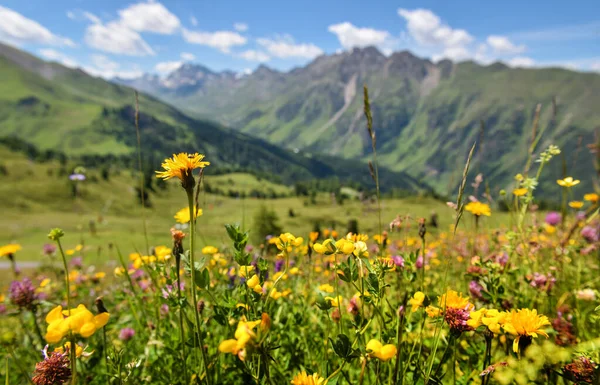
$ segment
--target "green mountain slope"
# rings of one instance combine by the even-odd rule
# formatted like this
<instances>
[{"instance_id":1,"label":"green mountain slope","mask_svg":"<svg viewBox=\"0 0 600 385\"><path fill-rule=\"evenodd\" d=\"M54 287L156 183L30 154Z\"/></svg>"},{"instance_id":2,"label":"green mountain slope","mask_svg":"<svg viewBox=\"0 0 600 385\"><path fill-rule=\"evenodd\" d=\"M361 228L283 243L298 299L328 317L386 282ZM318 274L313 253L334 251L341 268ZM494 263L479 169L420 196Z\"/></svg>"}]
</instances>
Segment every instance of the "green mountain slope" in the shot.
<instances>
[{"instance_id":1,"label":"green mountain slope","mask_svg":"<svg viewBox=\"0 0 600 385\"><path fill-rule=\"evenodd\" d=\"M70 156L129 155L134 153L137 142L134 120L134 94L133 89L90 76L80 70L73 70L54 63L48 63L11 47L0 45L0 138L16 137L42 150L53 150ZM327 157L317 157L307 153L296 153L208 121L191 118L155 98L140 94L139 102L140 108L139 126L144 157L156 162L173 153L184 151L197 151L205 153L214 166L212 170L245 170L265 174L288 183L315 178L337 178L372 186L367 168L361 162ZM388 180L386 187L414 190L429 189L406 174L384 171L382 175Z\"/></svg>"},{"instance_id":2,"label":"green mountain slope","mask_svg":"<svg viewBox=\"0 0 600 385\"><path fill-rule=\"evenodd\" d=\"M185 66L171 74L168 83L155 82L146 89L190 114L218 120L241 131L283 146L356 159L364 159L371 153L362 110L362 84L368 84L370 92L382 164L393 170L406 172L433 185L440 191L455 191L469 147L480 137L481 120L485 123L482 142L474 161L474 170L481 172L492 189L509 188L514 174L522 170L525 164L537 103L543 104L538 132L544 130L537 153L550 144L559 145L563 150L566 172L588 180L583 188L591 189L590 176L594 173L591 156L585 146L594 142L593 133L600 123L600 75L559 69L528 69L510 68L500 63L484 66L469 62L455 64L447 60L436 63L418 58L404 50L387 57L372 47L337 54L321 56L306 66L283 74L262 66L250 75L234 80L222 73L207 73L207 68L201 67L206 80L191 87L185 77L193 74L193 65ZM548 196L558 189L552 180L564 172L558 163L541 187ZM185 89L172 86L179 83L186 84ZM556 102L556 116L553 112L553 98Z\"/></svg>"}]
</instances>

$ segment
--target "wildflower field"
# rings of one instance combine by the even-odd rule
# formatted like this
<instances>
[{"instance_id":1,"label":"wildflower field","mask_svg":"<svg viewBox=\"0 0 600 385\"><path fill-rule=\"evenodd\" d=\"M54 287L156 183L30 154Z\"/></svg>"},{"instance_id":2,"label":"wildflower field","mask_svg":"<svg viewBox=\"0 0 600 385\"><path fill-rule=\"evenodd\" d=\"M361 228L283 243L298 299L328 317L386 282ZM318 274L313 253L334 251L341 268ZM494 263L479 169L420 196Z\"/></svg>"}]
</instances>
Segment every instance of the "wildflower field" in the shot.
<instances>
[{"instance_id":1,"label":"wildflower field","mask_svg":"<svg viewBox=\"0 0 600 385\"><path fill-rule=\"evenodd\" d=\"M533 148L523 171L515 176L514 189L491 196L469 167L473 150L468 156L457 195L432 215L424 208L417 217L394 211L398 207L380 197L375 136L365 89L365 109L374 157L369 166L376 188L372 209L352 216L370 215L369 232L348 232L326 226L289 228L256 240L252 226L237 212L237 222L209 228L203 222L209 212L202 186L211 161L199 153L181 153L166 157L155 177L177 184L178 209L173 211L175 225L155 239L144 214L131 218L138 226L94 258L80 258L90 250L83 233L56 228L44 230L48 237L34 236L44 254L39 266L20 272L18 261L31 259L19 242L1 246L0 255L12 268L0 295L0 344L5 360L0 370L7 384L292 384L297 385L378 384L599 384L600 352L598 286L599 242L598 193L580 190L577 174L555 181L563 190L558 211L542 211L537 208L536 189L547 168L558 167L559 147ZM334 208L326 213L336 221ZM500 201L507 212L499 212ZM136 242L123 241L130 235Z\"/></svg>"}]
</instances>

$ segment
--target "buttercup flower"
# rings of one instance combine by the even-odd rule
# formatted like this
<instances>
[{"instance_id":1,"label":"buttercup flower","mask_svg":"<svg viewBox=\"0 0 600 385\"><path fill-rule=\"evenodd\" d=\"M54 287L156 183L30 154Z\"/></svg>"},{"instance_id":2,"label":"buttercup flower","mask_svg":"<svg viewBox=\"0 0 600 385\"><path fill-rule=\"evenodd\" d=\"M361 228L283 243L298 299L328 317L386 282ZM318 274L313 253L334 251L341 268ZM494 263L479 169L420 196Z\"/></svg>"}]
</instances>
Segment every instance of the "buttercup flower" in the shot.
<instances>
[{"instance_id":1,"label":"buttercup flower","mask_svg":"<svg viewBox=\"0 0 600 385\"><path fill-rule=\"evenodd\" d=\"M527 194L528 190L527 188L518 188L513 190L513 195L518 196L516 197L525 196L523 195Z\"/></svg>"},{"instance_id":2,"label":"buttercup flower","mask_svg":"<svg viewBox=\"0 0 600 385\"><path fill-rule=\"evenodd\" d=\"M572 201L568 203L571 208L578 209L582 208L584 204L582 201Z\"/></svg>"},{"instance_id":3,"label":"buttercup flower","mask_svg":"<svg viewBox=\"0 0 600 385\"><path fill-rule=\"evenodd\" d=\"M580 183L580 180L576 180L571 177L567 177L561 180L557 180L557 184L558 184L563 187L572 187Z\"/></svg>"},{"instance_id":4,"label":"buttercup flower","mask_svg":"<svg viewBox=\"0 0 600 385\"><path fill-rule=\"evenodd\" d=\"M587 194L584 194L584 200L587 201L595 203L599 201L600 197L597 193L591 193Z\"/></svg>"},{"instance_id":5,"label":"buttercup flower","mask_svg":"<svg viewBox=\"0 0 600 385\"><path fill-rule=\"evenodd\" d=\"M0 257L9 256L16 253L17 251L21 250L21 246L18 244L6 244L8 245L0 246Z\"/></svg>"}]
</instances>

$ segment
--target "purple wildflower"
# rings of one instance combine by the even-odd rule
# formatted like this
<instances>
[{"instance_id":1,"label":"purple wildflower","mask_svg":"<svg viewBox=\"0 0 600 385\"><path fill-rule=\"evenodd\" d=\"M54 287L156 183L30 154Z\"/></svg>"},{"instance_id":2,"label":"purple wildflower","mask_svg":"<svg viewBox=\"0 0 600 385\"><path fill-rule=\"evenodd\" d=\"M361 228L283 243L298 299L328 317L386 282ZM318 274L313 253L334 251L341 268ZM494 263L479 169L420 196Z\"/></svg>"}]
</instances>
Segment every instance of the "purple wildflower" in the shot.
<instances>
[{"instance_id":1,"label":"purple wildflower","mask_svg":"<svg viewBox=\"0 0 600 385\"><path fill-rule=\"evenodd\" d=\"M444 319L449 326L451 331L461 333L467 331L472 330L472 328L466 324L470 317L470 311L467 307L463 309L458 308L448 307L445 312Z\"/></svg>"},{"instance_id":2,"label":"purple wildflower","mask_svg":"<svg viewBox=\"0 0 600 385\"><path fill-rule=\"evenodd\" d=\"M119 339L125 342L126 342L132 339L133 338L135 334L135 330L131 328L127 327L122 329L121 329L119 333Z\"/></svg>"},{"instance_id":3,"label":"purple wildflower","mask_svg":"<svg viewBox=\"0 0 600 385\"><path fill-rule=\"evenodd\" d=\"M285 261L282 259L277 259L275 263L275 272L280 272L283 268Z\"/></svg>"},{"instance_id":4,"label":"purple wildflower","mask_svg":"<svg viewBox=\"0 0 600 385\"><path fill-rule=\"evenodd\" d=\"M85 175L78 173L74 173L69 176L69 179L72 181L83 181L86 179Z\"/></svg>"},{"instance_id":5,"label":"purple wildflower","mask_svg":"<svg viewBox=\"0 0 600 385\"><path fill-rule=\"evenodd\" d=\"M561 222L562 218L560 213L556 212L550 212L546 215L545 220L545 221L548 225L555 226Z\"/></svg>"},{"instance_id":6,"label":"purple wildflower","mask_svg":"<svg viewBox=\"0 0 600 385\"><path fill-rule=\"evenodd\" d=\"M400 268L400 269L404 267L404 259L400 256L393 256L391 257L393 261L396 266L396 267Z\"/></svg>"},{"instance_id":7,"label":"purple wildflower","mask_svg":"<svg viewBox=\"0 0 600 385\"><path fill-rule=\"evenodd\" d=\"M31 310L36 306L38 297L35 292L35 288L32 283L30 279L26 277L21 281L13 281L10 286L9 293L9 297L12 303L18 306L20 309L25 308Z\"/></svg>"},{"instance_id":8,"label":"purple wildflower","mask_svg":"<svg viewBox=\"0 0 600 385\"><path fill-rule=\"evenodd\" d=\"M591 226L585 226L581 231L581 235L587 242L592 243L597 242L599 238L598 235L597 229Z\"/></svg>"},{"instance_id":9,"label":"purple wildflower","mask_svg":"<svg viewBox=\"0 0 600 385\"><path fill-rule=\"evenodd\" d=\"M83 261L82 257L75 257L70 260L70 262L71 266L76 269L81 269L83 266Z\"/></svg>"},{"instance_id":10,"label":"purple wildflower","mask_svg":"<svg viewBox=\"0 0 600 385\"><path fill-rule=\"evenodd\" d=\"M469 290L472 296L477 299L483 299L482 290L483 290L483 286L478 282L474 280L472 280L469 284Z\"/></svg>"},{"instance_id":11,"label":"purple wildflower","mask_svg":"<svg viewBox=\"0 0 600 385\"><path fill-rule=\"evenodd\" d=\"M416 268L419 269L423 268L424 264L423 256L419 256L416 261L415 264Z\"/></svg>"},{"instance_id":12,"label":"purple wildflower","mask_svg":"<svg viewBox=\"0 0 600 385\"><path fill-rule=\"evenodd\" d=\"M56 250L56 246L52 244L44 244L43 249L43 253L46 255L52 255L54 254Z\"/></svg>"},{"instance_id":13,"label":"purple wildflower","mask_svg":"<svg viewBox=\"0 0 600 385\"><path fill-rule=\"evenodd\" d=\"M169 306L166 304L162 304L160 308L160 310L161 314L166 315L169 313Z\"/></svg>"},{"instance_id":14,"label":"purple wildflower","mask_svg":"<svg viewBox=\"0 0 600 385\"><path fill-rule=\"evenodd\" d=\"M533 278L530 284L532 287L537 288L544 291L550 292L556 283L556 279L549 273L545 275L535 272Z\"/></svg>"}]
</instances>

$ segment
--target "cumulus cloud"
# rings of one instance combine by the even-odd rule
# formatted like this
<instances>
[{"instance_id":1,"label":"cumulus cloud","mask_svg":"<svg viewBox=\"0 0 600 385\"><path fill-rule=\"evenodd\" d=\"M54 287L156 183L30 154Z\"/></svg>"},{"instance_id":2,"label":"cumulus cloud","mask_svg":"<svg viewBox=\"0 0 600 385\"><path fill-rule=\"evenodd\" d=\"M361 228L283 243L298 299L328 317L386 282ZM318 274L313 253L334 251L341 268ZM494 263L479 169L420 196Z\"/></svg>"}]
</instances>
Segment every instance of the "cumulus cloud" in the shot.
<instances>
[{"instance_id":1,"label":"cumulus cloud","mask_svg":"<svg viewBox=\"0 0 600 385\"><path fill-rule=\"evenodd\" d=\"M451 47L464 46L470 44L474 39L468 32L463 29L454 29L443 23L439 17L428 9L421 9L409 10L400 8L397 13L407 21L407 28L410 35L420 44L433 46L438 45L446 47Z\"/></svg>"},{"instance_id":2,"label":"cumulus cloud","mask_svg":"<svg viewBox=\"0 0 600 385\"><path fill-rule=\"evenodd\" d=\"M160 73L167 74L172 72L178 69L183 65L183 61L168 61L166 62L161 62L155 65L154 69L158 72Z\"/></svg>"},{"instance_id":3,"label":"cumulus cloud","mask_svg":"<svg viewBox=\"0 0 600 385\"><path fill-rule=\"evenodd\" d=\"M181 59L187 61L191 61L195 60L195 55L191 53L186 52L182 52L180 55Z\"/></svg>"},{"instance_id":4,"label":"cumulus cloud","mask_svg":"<svg viewBox=\"0 0 600 385\"><path fill-rule=\"evenodd\" d=\"M234 26L235 31L244 32L248 30L248 25L245 23L235 23Z\"/></svg>"},{"instance_id":5,"label":"cumulus cloud","mask_svg":"<svg viewBox=\"0 0 600 385\"><path fill-rule=\"evenodd\" d=\"M181 20L160 3L155 1L149 1L131 5L128 7L119 11L120 20L118 22L125 27L138 32L149 32L161 34L173 34L179 29Z\"/></svg>"},{"instance_id":6,"label":"cumulus cloud","mask_svg":"<svg viewBox=\"0 0 600 385\"><path fill-rule=\"evenodd\" d=\"M190 15L190 21L193 26L197 26L198 24L197 18L196 17L192 15L191 17Z\"/></svg>"},{"instance_id":7,"label":"cumulus cloud","mask_svg":"<svg viewBox=\"0 0 600 385\"><path fill-rule=\"evenodd\" d=\"M281 36L277 36L273 39L265 38L261 38L257 39L257 43L265 49L272 56L279 58L302 58L311 59L323 54L323 51L315 45L311 43L296 43L290 35L285 35Z\"/></svg>"},{"instance_id":8,"label":"cumulus cloud","mask_svg":"<svg viewBox=\"0 0 600 385\"><path fill-rule=\"evenodd\" d=\"M110 79L118 77L124 79L130 79L139 77L143 75L143 72L138 68L130 65L128 69L122 69L121 65L105 56L98 54L91 55L91 61L92 65L84 66L84 71L93 76L101 77L106 79Z\"/></svg>"},{"instance_id":9,"label":"cumulus cloud","mask_svg":"<svg viewBox=\"0 0 600 385\"><path fill-rule=\"evenodd\" d=\"M535 66L536 62L532 58L528 57L517 56L507 61L507 64L512 67L522 67L526 68Z\"/></svg>"},{"instance_id":10,"label":"cumulus cloud","mask_svg":"<svg viewBox=\"0 0 600 385\"><path fill-rule=\"evenodd\" d=\"M183 28L182 32L184 39L189 43L209 46L217 49L224 53L229 53L231 48L231 47L245 45L248 39L234 31L218 31L212 32L194 31Z\"/></svg>"},{"instance_id":11,"label":"cumulus cloud","mask_svg":"<svg viewBox=\"0 0 600 385\"><path fill-rule=\"evenodd\" d=\"M494 35L490 35L487 39L487 44L493 49L495 54L502 55L512 55L522 53L526 50L526 45L516 45L511 42L507 37L503 36Z\"/></svg>"},{"instance_id":12,"label":"cumulus cloud","mask_svg":"<svg viewBox=\"0 0 600 385\"><path fill-rule=\"evenodd\" d=\"M96 23L87 27L84 38L86 43L91 47L101 51L132 56L139 56L154 55L154 51L144 40L138 32L132 30L117 22L111 22L105 25L101 23Z\"/></svg>"},{"instance_id":13,"label":"cumulus cloud","mask_svg":"<svg viewBox=\"0 0 600 385\"><path fill-rule=\"evenodd\" d=\"M46 59L52 61L57 62L67 67L73 68L77 68L78 65L76 61L63 53L49 48L45 48L38 51L41 56Z\"/></svg>"},{"instance_id":14,"label":"cumulus cloud","mask_svg":"<svg viewBox=\"0 0 600 385\"><path fill-rule=\"evenodd\" d=\"M31 43L45 44L59 46L75 46L75 43L70 39L56 35L34 20L27 18L21 14L3 6L0 6L0 40L14 45L19 45Z\"/></svg>"},{"instance_id":15,"label":"cumulus cloud","mask_svg":"<svg viewBox=\"0 0 600 385\"><path fill-rule=\"evenodd\" d=\"M348 49L355 47L364 47L373 45L376 46L383 46L391 44L392 38L389 32L370 28L359 28L348 22L336 24L328 26L328 31L336 35L343 48Z\"/></svg>"},{"instance_id":16,"label":"cumulus cloud","mask_svg":"<svg viewBox=\"0 0 600 385\"><path fill-rule=\"evenodd\" d=\"M266 62L270 60L270 56L263 52L255 50L248 50L240 53L238 56L248 61L262 62Z\"/></svg>"}]
</instances>

